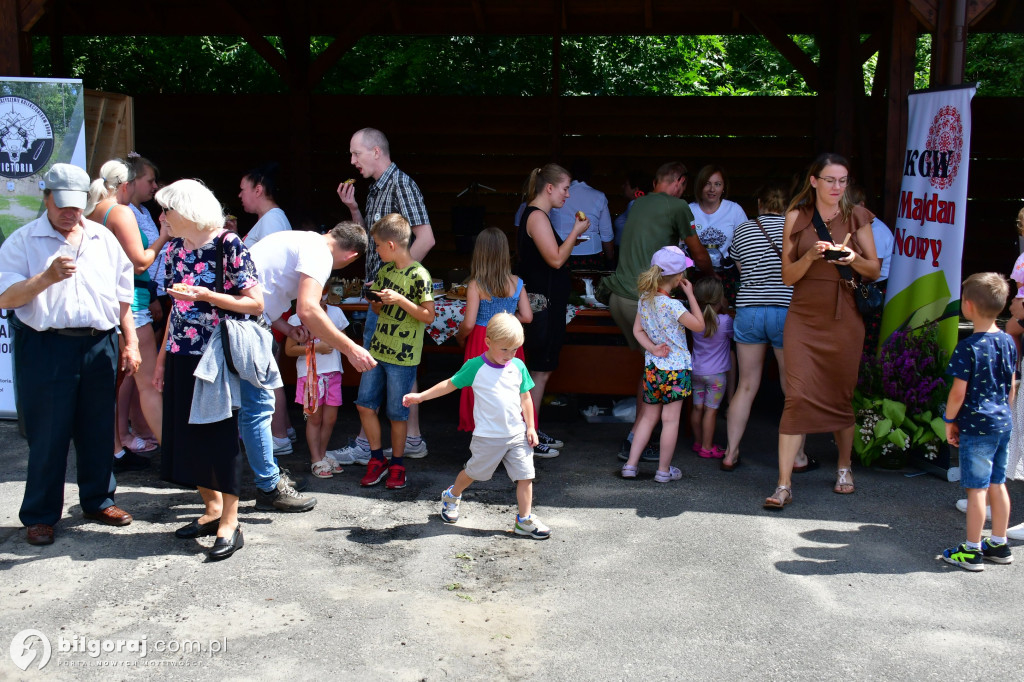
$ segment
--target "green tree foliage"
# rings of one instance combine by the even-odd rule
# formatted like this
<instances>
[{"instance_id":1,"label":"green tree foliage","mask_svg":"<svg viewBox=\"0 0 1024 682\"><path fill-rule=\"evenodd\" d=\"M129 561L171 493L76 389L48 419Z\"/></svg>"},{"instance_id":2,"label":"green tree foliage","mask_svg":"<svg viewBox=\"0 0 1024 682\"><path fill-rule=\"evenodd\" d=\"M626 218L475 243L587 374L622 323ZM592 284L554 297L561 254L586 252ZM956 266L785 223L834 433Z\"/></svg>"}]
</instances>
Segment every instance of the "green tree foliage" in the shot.
<instances>
[{"instance_id":1,"label":"green tree foliage","mask_svg":"<svg viewBox=\"0 0 1024 682\"><path fill-rule=\"evenodd\" d=\"M762 35L701 36L568 36L561 37L561 92L566 95L642 96L649 95L813 95L799 73ZM544 36L366 36L345 53L315 87L318 92L334 94L543 95L550 92L553 40ZM84 79L86 87L130 94L173 93L275 93L287 91L283 79L239 36L170 37L143 36L139 37L67 37L64 46L70 76ZM969 35L967 79L980 81L979 95L1024 96L1024 36L1017 34ZM918 41L915 87L927 87L931 37L924 34ZM33 51L37 75L51 75L47 39L37 38ZM813 36L790 37L815 62L819 53ZM870 91L877 62L877 54L864 64L865 91ZM314 37L309 48L314 58L330 45L332 37ZM267 38L277 48L278 38Z\"/></svg>"},{"instance_id":2,"label":"green tree foliage","mask_svg":"<svg viewBox=\"0 0 1024 682\"><path fill-rule=\"evenodd\" d=\"M965 81L978 81L978 95L1017 97L1024 96L1024 34L977 34L968 36L965 75Z\"/></svg>"}]
</instances>

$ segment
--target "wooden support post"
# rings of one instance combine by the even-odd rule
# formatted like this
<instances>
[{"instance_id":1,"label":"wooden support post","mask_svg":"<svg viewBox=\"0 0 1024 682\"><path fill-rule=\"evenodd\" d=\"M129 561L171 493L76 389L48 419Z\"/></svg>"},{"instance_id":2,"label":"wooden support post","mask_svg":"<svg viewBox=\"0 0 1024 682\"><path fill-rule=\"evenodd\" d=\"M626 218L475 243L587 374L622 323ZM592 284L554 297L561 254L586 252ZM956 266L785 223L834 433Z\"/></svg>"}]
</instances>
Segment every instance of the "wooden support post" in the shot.
<instances>
[{"instance_id":1,"label":"wooden support post","mask_svg":"<svg viewBox=\"0 0 1024 682\"><path fill-rule=\"evenodd\" d=\"M930 85L934 87L939 86L957 85L963 82L963 76L965 65L965 44L967 29L967 0L939 0L936 24L934 31L930 80Z\"/></svg>"},{"instance_id":2,"label":"wooden support post","mask_svg":"<svg viewBox=\"0 0 1024 682\"><path fill-rule=\"evenodd\" d=\"M895 223L902 177L903 159L907 142L908 108L907 96L914 86L917 21L911 11L909 0L894 0L892 9L890 59L887 92L888 107L886 133L885 171L883 197L883 221L892 227Z\"/></svg>"},{"instance_id":3,"label":"wooden support post","mask_svg":"<svg viewBox=\"0 0 1024 682\"><path fill-rule=\"evenodd\" d=\"M310 122L312 118L310 71L311 67L310 42L311 38L308 28L308 0L291 0L288 13L289 21L282 38L285 52L287 69L284 75L288 89L289 114L292 125L288 126L291 139L289 160L284 170L287 175L286 185L290 190L296 207L303 214L308 214L313 204L313 194L316 189L313 185L312 139Z\"/></svg>"},{"instance_id":4,"label":"wooden support post","mask_svg":"<svg viewBox=\"0 0 1024 682\"><path fill-rule=\"evenodd\" d=\"M22 63L19 36L21 32L19 22L19 0L0 0L0 24L5 27L0 33L0 73L14 75L22 75Z\"/></svg>"},{"instance_id":5,"label":"wooden support post","mask_svg":"<svg viewBox=\"0 0 1024 682\"><path fill-rule=\"evenodd\" d=\"M562 129L561 76L561 47L562 19L564 11L564 0L559 0L552 41L552 87L551 96L552 100L551 123L551 159L560 160Z\"/></svg>"}]
</instances>

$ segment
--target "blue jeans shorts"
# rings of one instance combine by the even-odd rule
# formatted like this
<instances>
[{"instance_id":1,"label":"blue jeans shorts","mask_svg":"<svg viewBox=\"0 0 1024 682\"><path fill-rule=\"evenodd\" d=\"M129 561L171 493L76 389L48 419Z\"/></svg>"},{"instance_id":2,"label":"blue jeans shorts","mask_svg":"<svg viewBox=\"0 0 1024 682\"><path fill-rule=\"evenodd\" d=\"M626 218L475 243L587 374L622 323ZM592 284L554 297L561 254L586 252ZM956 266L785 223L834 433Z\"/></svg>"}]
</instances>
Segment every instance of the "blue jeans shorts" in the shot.
<instances>
[{"instance_id":1,"label":"blue jeans shorts","mask_svg":"<svg viewBox=\"0 0 1024 682\"><path fill-rule=\"evenodd\" d=\"M757 345L771 344L774 349L781 349L783 345L783 331L788 308L783 306L743 306L737 308L734 323L734 340L738 343Z\"/></svg>"},{"instance_id":2,"label":"blue jeans shorts","mask_svg":"<svg viewBox=\"0 0 1024 682\"><path fill-rule=\"evenodd\" d=\"M959 459L961 474L961 485L966 489L988 489L991 484L1003 484L1006 480L1010 432L985 435L960 434Z\"/></svg>"},{"instance_id":3,"label":"blue jeans shorts","mask_svg":"<svg viewBox=\"0 0 1024 682\"><path fill-rule=\"evenodd\" d=\"M416 379L417 366L403 366L379 361L374 368L362 374L356 401L357 406L375 410L379 410L386 394L385 413L390 421L408 421L410 409L402 405L402 397L411 391Z\"/></svg>"}]
</instances>

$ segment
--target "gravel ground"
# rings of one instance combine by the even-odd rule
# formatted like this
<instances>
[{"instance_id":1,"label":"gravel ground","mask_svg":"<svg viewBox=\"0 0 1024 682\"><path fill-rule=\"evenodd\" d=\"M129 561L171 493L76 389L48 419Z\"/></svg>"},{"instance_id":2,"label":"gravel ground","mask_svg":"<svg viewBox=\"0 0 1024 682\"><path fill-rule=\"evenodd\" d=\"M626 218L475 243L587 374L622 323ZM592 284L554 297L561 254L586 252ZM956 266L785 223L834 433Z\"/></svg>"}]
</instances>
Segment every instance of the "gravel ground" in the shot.
<instances>
[{"instance_id":1,"label":"gravel ground","mask_svg":"<svg viewBox=\"0 0 1024 682\"><path fill-rule=\"evenodd\" d=\"M627 428L617 424L589 425L576 415L577 404L544 410L548 431L569 443L558 459L537 460L536 514L552 528L551 540L539 541L513 536L514 488L502 471L466 492L458 525L439 521L439 496L467 457L469 436L453 430L454 396L423 406L424 430L431 454L408 462L409 486L401 491L359 488L360 466L310 485L320 504L311 513L290 515L254 511L252 486L244 489L241 514L246 546L226 562L205 562L212 539L178 541L171 532L201 512L197 494L159 482L154 470L120 476L117 503L135 516L135 523L117 530L82 520L71 456L64 514L52 547L29 547L18 519L28 449L13 423L0 423L0 633L4 649L21 630L37 629L47 637L53 653L45 669L37 669L43 646L33 639L36 658L24 673L4 654L0 679L131 679L243 680L284 678L384 680L493 679L583 680L662 679L1024 679L1019 653L1024 630L1021 567L989 565L977 575L937 561L940 550L963 539L964 517L952 507L960 489L933 476L858 469L856 495L833 495L835 457L829 437L812 437L807 448L823 467L796 478L794 502L781 513L762 510L760 501L774 489L777 395L759 401L744 443L743 465L731 475L692 455L686 440L676 449L683 480L664 485L653 482L654 464L644 464L636 482L618 478L617 447ZM87 647L145 638L147 651L89 651ZM357 429L354 410L343 407L332 447ZM308 471L301 439L295 454L284 461L294 471ZM1011 497L1024 510L1024 485L1012 484Z\"/></svg>"}]
</instances>

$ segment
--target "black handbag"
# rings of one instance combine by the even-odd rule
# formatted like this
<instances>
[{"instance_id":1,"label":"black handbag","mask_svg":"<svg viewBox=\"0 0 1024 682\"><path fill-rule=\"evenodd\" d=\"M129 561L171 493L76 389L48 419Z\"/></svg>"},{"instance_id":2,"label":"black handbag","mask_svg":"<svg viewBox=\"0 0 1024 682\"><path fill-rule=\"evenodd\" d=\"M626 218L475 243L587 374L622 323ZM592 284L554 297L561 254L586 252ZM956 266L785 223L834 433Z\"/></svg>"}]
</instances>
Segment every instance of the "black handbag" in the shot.
<instances>
[{"instance_id":1,"label":"black handbag","mask_svg":"<svg viewBox=\"0 0 1024 682\"><path fill-rule=\"evenodd\" d=\"M216 293L225 293L224 288L224 242L227 231L215 238L216 246L215 289ZM234 374L238 374L231 355L228 327L222 319L221 328L221 337L223 348L223 353L227 370ZM220 310L225 314L225 318L229 315L229 311Z\"/></svg>"},{"instance_id":2,"label":"black handbag","mask_svg":"<svg viewBox=\"0 0 1024 682\"><path fill-rule=\"evenodd\" d=\"M884 303L884 296L880 287L872 282L864 282L859 280L852 268L846 265L837 265L840 277L848 283L852 291L856 306L862 316L877 313L882 307ZM819 239L835 244L830 233L815 206L812 220Z\"/></svg>"}]
</instances>

